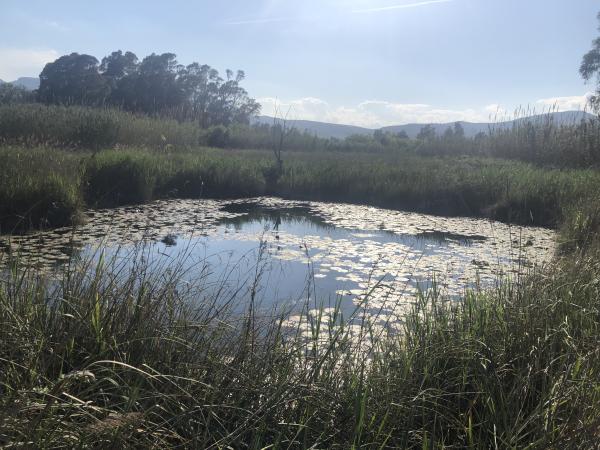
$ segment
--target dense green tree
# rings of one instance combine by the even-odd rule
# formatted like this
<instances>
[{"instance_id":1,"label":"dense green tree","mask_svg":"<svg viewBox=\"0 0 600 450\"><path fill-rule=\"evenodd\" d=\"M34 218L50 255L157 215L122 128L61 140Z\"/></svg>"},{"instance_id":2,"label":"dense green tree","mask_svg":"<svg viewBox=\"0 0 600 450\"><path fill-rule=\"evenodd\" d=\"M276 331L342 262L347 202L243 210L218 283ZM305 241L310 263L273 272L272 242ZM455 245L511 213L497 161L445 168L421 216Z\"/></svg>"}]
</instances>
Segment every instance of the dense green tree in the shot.
<instances>
[{"instance_id":1,"label":"dense green tree","mask_svg":"<svg viewBox=\"0 0 600 450\"><path fill-rule=\"evenodd\" d=\"M580 72L583 78L588 81L595 77L596 79L596 94L592 99L592 104L597 111L600 111L600 36L592 42L592 49L584 55L580 68ZM600 22L600 12L598 15L598 19Z\"/></svg>"},{"instance_id":2,"label":"dense green tree","mask_svg":"<svg viewBox=\"0 0 600 450\"><path fill-rule=\"evenodd\" d=\"M452 140L455 136L454 131L452 127L448 127L444 132L443 137L446 140Z\"/></svg>"},{"instance_id":3,"label":"dense green tree","mask_svg":"<svg viewBox=\"0 0 600 450\"><path fill-rule=\"evenodd\" d=\"M434 126L430 124L423 126L417 135L417 139L425 141L429 141L434 140L436 136L436 132Z\"/></svg>"},{"instance_id":4,"label":"dense green tree","mask_svg":"<svg viewBox=\"0 0 600 450\"><path fill-rule=\"evenodd\" d=\"M20 86L13 85L12 83L2 83L0 86L0 105L12 104L25 103L31 102L35 100L35 96L34 92L26 90L26 89Z\"/></svg>"},{"instance_id":5,"label":"dense green tree","mask_svg":"<svg viewBox=\"0 0 600 450\"><path fill-rule=\"evenodd\" d=\"M110 87L106 80L99 71L98 60L91 55L72 53L59 58L55 61L46 65L40 75L40 86L38 90L38 97L41 102L63 104L99 105L104 103L110 91Z\"/></svg>"},{"instance_id":6,"label":"dense green tree","mask_svg":"<svg viewBox=\"0 0 600 450\"><path fill-rule=\"evenodd\" d=\"M124 53L120 50L118 50L103 58L100 66L100 70L103 76L117 81L136 72L138 68L138 57L133 53L128 51Z\"/></svg>"},{"instance_id":7,"label":"dense green tree","mask_svg":"<svg viewBox=\"0 0 600 450\"><path fill-rule=\"evenodd\" d=\"M39 99L46 103L96 105L104 104L135 112L173 117L179 120L196 121L204 128L221 125L228 126L235 123L248 124L250 117L258 113L260 106L241 85L245 77L244 72L227 70L225 79L220 77L218 71L207 65L193 63L187 66L180 65L174 53L150 54L140 62L134 53L118 50L103 58L100 66L94 56L74 54L64 56L47 65L41 75Z\"/></svg>"},{"instance_id":8,"label":"dense green tree","mask_svg":"<svg viewBox=\"0 0 600 450\"><path fill-rule=\"evenodd\" d=\"M464 139L465 135L465 133L463 125L459 122L455 122L454 125L453 133L455 138L460 139Z\"/></svg>"},{"instance_id":9,"label":"dense green tree","mask_svg":"<svg viewBox=\"0 0 600 450\"><path fill-rule=\"evenodd\" d=\"M103 58L100 66L100 70L110 87L109 103L114 106L123 107L135 104L134 84L133 81L138 69L138 57L133 53L128 51L123 53L120 49Z\"/></svg>"}]
</instances>

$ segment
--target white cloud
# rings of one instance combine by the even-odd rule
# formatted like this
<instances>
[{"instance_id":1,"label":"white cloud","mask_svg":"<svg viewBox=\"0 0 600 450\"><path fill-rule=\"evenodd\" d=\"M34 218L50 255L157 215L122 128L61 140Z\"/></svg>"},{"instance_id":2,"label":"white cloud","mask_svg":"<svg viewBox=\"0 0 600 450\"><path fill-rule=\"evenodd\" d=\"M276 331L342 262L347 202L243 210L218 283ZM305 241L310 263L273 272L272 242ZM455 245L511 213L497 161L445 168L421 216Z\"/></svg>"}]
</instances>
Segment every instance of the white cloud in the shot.
<instances>
[{"instance_id":1,"label":"white cloud","mask_svg":"<svg viewBox=\"0 0 600 450\"><path fill-rule=\"evenodd\" d=\"M15 48L0 48L0 79L7 81L11 81L22 76L38 76L46 63L56 60L59 56L56 50L21 49Z\"/></svg>"},{"instance_id":2,"label":"white cloud","mask_svg":"<svg viewBox=\"0 0 600 450\"><path fill-rule=\"evenodd\" d=\"M263 105L262 114L270 116L276 115L280 117L287 115L289 120L309 120L374 128L411 123L446 123L459 121L484 122L510 120L529 111L533 113L538 106L546 110L554 105L561 111L581 109L591 94L585 94L581 96L565 97L557 97L550 99L541 99L534 102L532 107L508 109L497 103L475 108L457 109L448 108L418 103L395 103L386 101L372 100L364 101L356 105L350 105L334 106L319 98L307 97L289 101L282 101L271 97L257 99Z\"/></svg>"},{"instance_id":3,"label":"white cloud","mask_svg":"<svg viewBox=\"0 0 600 450\"><path fill-rule=\"evenodd\" d=\"M475 121L484 120L486 115L482 112L471 109L459 110L440 108L425 104L405 104L374 100L362 102L353 106L333 106L318 98L308 97L291 101L282 101L272 98L262 98L257 100L263 105L263 115L273 115L277 112L279 117L289 112L288 116L289 120L310 120L375 128L385 126L416 122L420 123L466 121Z\"/></svg>"},{"instance_id":4,"label":"white cloud","mask_svg":"<svg viewBox=\"0 0 600 450\"><path fill-rule=\"evenodd\" d=\"M594 93L589 92L580 96L570 96L547 98L538 100L536 103L547 109L551 109L559 111L582 110L589 109L589 101L593 94Z\"/></svg>"}]
</instances>

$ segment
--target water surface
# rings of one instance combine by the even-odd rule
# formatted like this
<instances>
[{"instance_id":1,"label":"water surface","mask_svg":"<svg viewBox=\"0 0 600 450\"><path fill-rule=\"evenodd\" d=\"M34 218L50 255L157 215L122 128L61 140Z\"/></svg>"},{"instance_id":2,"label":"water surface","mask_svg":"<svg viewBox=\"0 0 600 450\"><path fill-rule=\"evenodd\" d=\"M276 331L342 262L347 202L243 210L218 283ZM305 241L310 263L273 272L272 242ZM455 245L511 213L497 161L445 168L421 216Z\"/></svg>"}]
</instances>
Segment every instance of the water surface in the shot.
<instances>
[{"instance_id":1,"label":"water surface","mask_svg":"<svg viewBox=\"0 0 600 450\"><path fill-rule=\"evenodd\" d=\"M88 211L86 224L74 229L66 228L19 237L0 238L0 247L4 253L18 253L31 264L48 271L58 267L74 254L84 257L97 257L98 248L104 248L105 258L133 263L141 259L162 268L177 260L185 270L185 277L202 279L207 295L216 290L229 297L252 298L264 308L284 305L292 310L308 303L315 307L322 302L331 305L339 301L344 313L349 315L358 308L367 315L400 318L417 292L435 288L448 298L457 298L467 287L492 287L507 276L516 277L550 260L555 248L553 232L544 228L518 227L481 219L450 218L345 204L288 201L276 198L257 198L231 201L205 200L166 200L140 206Z\"/></svg>"}]
</instances>

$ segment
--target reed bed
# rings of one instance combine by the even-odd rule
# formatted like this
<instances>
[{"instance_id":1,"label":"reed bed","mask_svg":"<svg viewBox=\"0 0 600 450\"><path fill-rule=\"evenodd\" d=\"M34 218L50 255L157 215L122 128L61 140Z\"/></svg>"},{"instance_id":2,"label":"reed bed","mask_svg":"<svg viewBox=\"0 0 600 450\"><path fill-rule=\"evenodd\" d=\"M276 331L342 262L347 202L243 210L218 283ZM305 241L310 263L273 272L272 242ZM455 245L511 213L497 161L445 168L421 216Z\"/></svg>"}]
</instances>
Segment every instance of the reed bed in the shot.
<instances>
[{"instance_id":1,"label":"reed bed","mask_svg":"<svg viewBox=\"0 0 600 450\"><path fill-rule=\"evenodd\" d=\"M541 168L523 162L471 157L421 157L410 155L371 155L360 153L334 153L320 154L295 152L287 155L282 176L274 183L268 175L273 163L269 151L236 151L202 148L170 152L140 148L109 150L94 153L42 147L32 148L4 146L0 150L0 219L4 233L19 229L62 226L76 223L85 207L105 207L142 203L161 198L239 198L269 194L291 199L319 200L358 203L436 214L483 217L514 223L556 227L565 220L567 211L572 211L572 205L594 201L594 193L600 189L600 175L593 169L561 169Z\"/></svg>"},{"instance_id":2,"label":"reed bed","mask_svg":"<svg viewBox=\"0 0 600 450\"><path fill-rule=\"evenodd\" d=\"M0 445L7 448L424 448L467 448L594 449L600 437L600 311L597 255L577 255L545 272L487 292L470 291L459 301L447 301L433 290L417 297L403 324L403 333L378 336L377 345L365 353L339 317L339 308L328 314L304 308L308 334L286 326L286 312L268 314L255 306L252 296L233 298L204 290L200 279L195 280L177 264L154 268L142 263L126 266L99 258L71 263L52 279L14 265L0 280ZM359 335L369 340L372 330L364 323Z\"/></svg>"}]
</instances>

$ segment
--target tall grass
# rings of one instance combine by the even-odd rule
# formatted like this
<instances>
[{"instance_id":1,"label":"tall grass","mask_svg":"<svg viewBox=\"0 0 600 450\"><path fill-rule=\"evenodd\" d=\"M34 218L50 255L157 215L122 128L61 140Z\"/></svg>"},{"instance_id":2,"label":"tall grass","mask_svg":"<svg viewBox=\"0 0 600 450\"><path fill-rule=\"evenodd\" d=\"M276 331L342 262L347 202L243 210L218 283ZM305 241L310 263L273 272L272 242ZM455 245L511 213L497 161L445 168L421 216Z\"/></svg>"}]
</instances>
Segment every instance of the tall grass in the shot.
<instances>
[{"instance_id":1,"label":"tall grass","mask_svg":"<svg viewBox=\"0 0 600 450\"><path fill-rule=\"evenodd\" d=\"M401 334L383 334L372 351L361 351L353 333L338 320L339 310L306 314L308 334L286 326L285 314L270 317L253 308L249 297L245 314L235 315L239 305L231 298L220 298L199 288L177 265L158 270L142 265L127 269L100 259L95 267L71 265L61 274L59 284L48 282L33 272L13 270L2 277L0 293L0 445L11 447L49 448L66 447L123 448L467 448L594 449L600 435L600 303L600 284L597 278L597 258L577 257L533 278L486 293L468 292L461 301L448 303L434 293L418 297ZM372 337L370 325L363 322L359 336Z\"/></svg>"},{"instance_id":2,"label":"tall grass","mask_svg":"<svg viewBox=\"0 0 600 450\"><path fill-rule=\"evenodd\" d=\"M117 145L156 148L182 148L196 146L206 142L206 134L197 124L165 119L157 119L142 115L138 115L114 109L110 109L33 104L0 106L0 143L16 145L57 147L89 150L113 147Z\"/></svg>"},{"instance_id":3,"label":"tall grass","mask_svg":"<svg viewBox=\"0 0 600 450\"><path fill-rule=\"evenodd\" d=\"M424 156L457 156L462 155L481 156L524 161L540 166L561 167L577 167L581 168L598 167L600 163L600 121L597 117L581 112L570 112L568 116L560 118L555 108L551 108L537 115L535 109L527 109L517 110L511 117L496 117L487 130L472 138L450 134L433 137L422 142L415 153Z\"/></svg>"},{"instance_id":4,"label":"tall grass","mask_svg":"<svg viewBox=\"0 0 600 450\"><path fill-rule=\"evenodd\" d=\"M407 155L370 155L359 153L334 153L320 154L295 152L287 154L282 176L274 183L268 177L272 161L269 151L231 151L203 148L184 151L166 152L162 150L132 149L109 150L93 153L44 148L0 147L0 160L6 162L0 168L0 224L10 230L16 223L25 227L56 226L72 223L83 206L100 207L142 203L159 198L179 197L192 198L207 197L220 198L247 197L268 194L293 199L344 201L437 214L488 217L503 221L522 224L556 226L562 222L573 204L592 200L600 187L600 175L594 170L564 170L540 168L524 163L484 158L425 158Z\"/></svg>"},{"instance_id":5,"label":"tall grass","mask_svg":"<svg viewBox=\"0 0 600 450\"><path fill-rule=\"evenodd\" d=\"M80 182L83 169L79 160L66 153L16 147L0 147L0 218L0 233L6 234L17 229L52 227L75 223L83 204L80 192Z\"/></svg>"}]
</instances>

